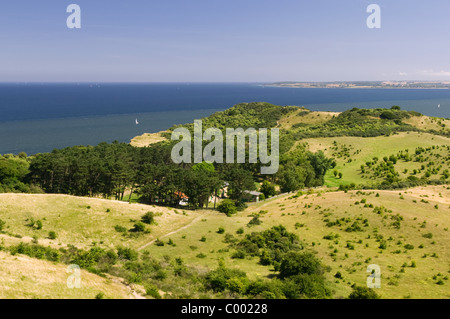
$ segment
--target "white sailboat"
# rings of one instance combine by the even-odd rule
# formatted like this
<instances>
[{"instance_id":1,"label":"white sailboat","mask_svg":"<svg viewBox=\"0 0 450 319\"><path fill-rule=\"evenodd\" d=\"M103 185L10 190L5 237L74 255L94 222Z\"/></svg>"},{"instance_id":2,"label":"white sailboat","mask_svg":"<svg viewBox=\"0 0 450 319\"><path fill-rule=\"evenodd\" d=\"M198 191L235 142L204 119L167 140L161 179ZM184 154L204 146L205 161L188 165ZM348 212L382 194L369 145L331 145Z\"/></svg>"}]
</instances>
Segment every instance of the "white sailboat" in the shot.
<instances>
[{"instance_id":1,"label":"white sailboat","mask_svg":"<svg viewBox=\"0 0 450 319\"><path fill-rule=\"evenodd\" d=\"M136 125L140 124L139 123L137 117L135 121Z\"/></svg>"},{"instance_id":2,"label":"white sailboat","mask_svg":"<svg viewBox=\"0 0 450 319\"><path fill-rule=\"evenodd\" d=\"M438 108L440 108L440 104L438 104Z\"/></svg>"}]
</instances>

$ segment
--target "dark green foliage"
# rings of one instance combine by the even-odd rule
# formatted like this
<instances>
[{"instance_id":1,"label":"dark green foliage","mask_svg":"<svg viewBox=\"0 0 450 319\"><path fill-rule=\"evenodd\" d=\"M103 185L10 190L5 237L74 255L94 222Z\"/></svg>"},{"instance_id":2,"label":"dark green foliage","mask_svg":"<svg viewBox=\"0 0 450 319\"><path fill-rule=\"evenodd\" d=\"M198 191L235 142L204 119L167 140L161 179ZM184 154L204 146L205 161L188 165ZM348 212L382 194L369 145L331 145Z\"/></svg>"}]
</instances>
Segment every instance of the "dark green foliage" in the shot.
<instances>
[{"instance_id":1,"label":"dark green foliage","mask_svg":"<svg viewBox=\"0 0 450 319\"><path fill-rule=\"evenodd\" d=\"M162 298L157 287L155 285L149 284L145 286L146 294L147 295L153 297L155 299L160 299Z\"/></svg>"},{"instance_id":2,"label":"dark green foliage","mask_svg":"<svg viewBox=\"0 0 450 319\"><path fill-rule=\"evenodd\" d=\"M56 239L57 237L57 235L55 231L50 231L48 235L48 238L52 240Z\"/></svg>"},{"instance_id":3,"label":"dark green foliage","mask_svg":"<svg viewBox=\"0 0 450 319\"><path fill-rule=\"evenodd\" d=\"M217 207L218 211L227 215L228 216L230 216L236 213L237 211L235 204L235 202L229 199L225 199L220 202Z\"/></svg>"},{"instance_id":4,"label":"dark green foliage","mask_svg":"<svg viewBox=\"0 0 450 319\"><path fill-rule=\"evenodd\" d=\"M120 232L125 233L127 230L127 228L119 225L118 225L114 226L114 227L117 232Z\"/></svg>"},{"instance_id":5,"label":"dark green foliage","mask_svg":"<svg viewBox=\"0 0 450 319\"><path fill-rule=\"evenodd\" d=\"M128 231L132 232L136 232L138 233L140 232L144 232L146 229L145 224L141 222L136 222L138 223L135 223L133 228Z\"/></svg>"},{"instance_id":6,"label":"dark green foliage","mask_svg":"<svg viewBox=\"0 0 450 319\"><path fill-rule=\"evenodd\" d=\"M218 231L216 232L219 234L223 234L225 232L225 228L223 227L219 227Z\"/></svg>"},{"instance_id":7,"label":"dark green foliage","mask_svg":"<svg viewBox=\"0 0 450 319\"><path fill-rule=\"evenodd\" d=\"M260 225L262 222L259 218L258 214L257 216L255 216L248 222L247 226L250 227L258 225Z\"/></svg>"},{"instance_id":8,"label":"dark green foliage","mask_svg":"<svg viewBox=\"0 0 450 319\"><path fill-rule=\"evenodd\" d=\"M275 186L268 181L266 180L264 180L259 191L263 193L265 198L268 198L273 196L277 194L276 193Z\"/></svg>"},{"instance_id":9,"label":"dark green foliage","mask_svg":"<svg viewBox=\"0 0 450 319\"><path fill-rule=\"evenodd\" d=\"M248 281L246 273L240 270L226 268L223 264L216 269L209 272L205 275L205 283L208 288L217 291L223 291L226 289L230 289L232 284L236 282L236 281L240 282L245 285Z\"/></svg>"},{"instance_id":10,"label":"dark green foliage","mask_svg":"<svg viewBox=\"0 0 450 319\"><path fill-rule=\"evenodd\" d=\"M117 252L118 258L132 261L135 260L137 260L138 256L138 252L130 248L119 247L117 250Z\"/></svg>"},{"instance_id":11,"label":"dark green foliage","mask_svg":"<svg viewBox=\"0 0 450 319\"><path fill-rule=\"evenodd\" d=\"M0 219L0 232L2 232L4 227L6 223L6 222Z\"/></svg>"},{"instance_id":12,"label":"dark green foliage","mask_svg":"<svg viewBox=\"0 0 450 319\"><path fill-rule=\"evenodd\" d=\"M331 295L331 291L326 287L325 281L322 275L314 274L306 274L302 273L297 275L289 277L284 280L285 283L283 287L283 291L286 297L290 299L309 298L323 299L328 297Z\"/></svg>"},{"instance_id":13,"label":"dark green foliage","mask_svg":"<svg viewBox=\"0 0 450 319\"><path fill-rule=\"evenodd\" d=\"M148 224L150 225L154 223L154 213L149 211L150 212L145 213L141 218L141 221L146 224Z\"/></svg>"},{"instance_id":14,"label":"dark green foliage","mask_svg":"<svg viewBox=\"0 0 450 319\"><path fill-rule=\"evenodd\" d=\"M98 293L95 297L95 299L104 299L105 297L104 293L102 292Z\"/></svg>"},{"instance_id":15,"label":"dark green foliage","mask_svg":"<svg viewBox=\"0 0 450 319\"><path fill-rule=\"evenodd\" d=\"M164 246L164 242L162 241L158 238L155 242L155 245L158 246Z\"/></svg>"},{"instance_id":16,"label":"dark green foliage","mask_svg":"<svg viewBox=\"0 0 450 319\"><path fill-rule=\"evenodd\" d=\"M17 156L9 155L0 156L0 192L32 192L32 187L28 183L27 179L27 175L29 172L29 161L26 157L25 153ZM25 157L22 155L25 154Z\"/></svg>"},{"instance_id":17,"label":"dark green foliage","mask_svg":"<svg viewBox=\"0 0 450 319\"><path fill-rule=\"evenodd\" d=\"M322 274L323 270L319 259L316 258L312 253L308 252L299 252L291 251L286 254L281 261L280 270L279 274L280 278L284 278L294 276L301 274L313 275L318 275Z\"/></svg>"},{"instance_id":18,"label":"dark green foliage","mask_svg":"<svg viewBox=\"0 0 450 319\"><path fill-rule=\"evenodd\" d=\"M284 226L280 225L281 226L275 226L262 232L252 232L251 234L247 234L244 239L243 239L237 243L231 241L231 245L242 251L247 255L252 256L260 256L260 263L266 265L270 262L274 266L278 265L286 252L291 251L296 251L302 249L302 247L299 241L298 236L293 233L289 233Z\"/></svg>"},{"instance_id":19,"label":"dark green foliage","mask_svg":"<svg viewBox=\"0 0 450 319\"><path fill-rule=\"evenodd\" d=\"M56 262L60 261L61 255L59 251L50 247L47 247L35 244L29 244L21 243L15 246L9 247L9 250L12 255L23 254L35 258L39 259L43 259Z\"/></svg>"},{"instance_id":20,"label":"dark green foliage","mask_svg":"<svg viewBox=\"0 0 450 319\"><path fill-rule=\"evenodd\" d=\"M355 286L350 294L348 298L351 299L380 299L380 296L376 293L374 289L371 289L367 287Z\"/></svg>"}]
</instances>

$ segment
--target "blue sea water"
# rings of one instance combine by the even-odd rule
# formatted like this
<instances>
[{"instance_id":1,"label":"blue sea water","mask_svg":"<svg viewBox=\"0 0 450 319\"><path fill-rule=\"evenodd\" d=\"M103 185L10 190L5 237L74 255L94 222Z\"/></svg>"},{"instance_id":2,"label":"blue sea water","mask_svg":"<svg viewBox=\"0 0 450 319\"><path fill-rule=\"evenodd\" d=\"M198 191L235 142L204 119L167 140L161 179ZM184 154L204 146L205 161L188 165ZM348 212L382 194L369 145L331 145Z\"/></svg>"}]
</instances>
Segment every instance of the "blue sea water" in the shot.
<instances>
[{"instance_id":1,"label":"blue sea water","mask_svg":"<svg viewBox=\"0 0 450 319\"><path fill-rule=\"evenodd\" d=\"M148 132L155 132L166 129L174 124L186 123L243 102L263 101L279 105L293 105L304 106L312 110L329 111L343 111L354 107L365 108L388 107L398 104L404 109L417 111L426 115L450 118L450 90L392 89L320 89L265 87L258 83L173 83L127 84L84 83L76 84L22 84L0 84L0 154L24 152L31 154L50 151L55 148L77 145L95 145L102 141L111 142L115 140L128 143L132 137ZM137 117L139 125L134 124Z\"/></svg>"}]
</instances>

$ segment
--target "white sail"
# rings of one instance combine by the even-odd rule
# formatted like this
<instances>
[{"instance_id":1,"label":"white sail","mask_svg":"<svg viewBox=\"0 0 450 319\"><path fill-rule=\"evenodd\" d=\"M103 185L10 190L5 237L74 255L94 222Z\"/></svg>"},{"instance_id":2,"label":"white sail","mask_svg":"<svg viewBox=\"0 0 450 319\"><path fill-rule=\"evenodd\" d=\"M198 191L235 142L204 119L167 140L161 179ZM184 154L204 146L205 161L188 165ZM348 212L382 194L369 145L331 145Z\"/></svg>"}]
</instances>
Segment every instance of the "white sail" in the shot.
<instances>
[{"instance_id":1,"label":"white sail","mask_svg":"<svg viewBox=\"0 0 450 319\"><path fill-rule=\"evenodd\" d=\"M138 119L137 121L137 117L135 121L136 125L138 125L139 124Z\"/></svg>"}]
</instances>

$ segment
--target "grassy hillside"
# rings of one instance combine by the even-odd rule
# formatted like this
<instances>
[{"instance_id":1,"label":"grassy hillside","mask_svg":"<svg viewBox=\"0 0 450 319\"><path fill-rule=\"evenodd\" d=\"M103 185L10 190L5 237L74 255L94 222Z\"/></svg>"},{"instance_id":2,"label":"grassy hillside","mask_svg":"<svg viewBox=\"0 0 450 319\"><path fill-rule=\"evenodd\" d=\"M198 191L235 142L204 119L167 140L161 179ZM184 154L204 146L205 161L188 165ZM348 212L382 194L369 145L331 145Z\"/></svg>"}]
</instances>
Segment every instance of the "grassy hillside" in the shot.
<instances>
[{"instance_id":1,"label":"grassy hillside","mask_svg":"<svg viewBox=\"0 0 450 319\"><path fill-rule=\"evenodd\" d=\"M350 293L352 284L365 285L367 276L366 269L368 265L374 263L380 265L382 270L382 288L378 292L385 298L449 298L447 279L449 275L448 228L450 224L450 192L447 187L438 186L402 191L380 191L361 193L353 191L347 193L335 192L305 195L295 198L284 197L257 204L233 217L229 218L213 213L200 222L169 237L177 246L152 246L148 248L151 254L157 256L169 255L174 256L182 256L186 261L207 267L214 267L219 257L224 257L227 265L244 270L252 277L267 276L273 273L270 267L260 265L257 258L230 258L236 250L224 241L226 236L241 239L250 232L259 231L281 224L298 235L309 247L314 249L326 265L332 267L327 276L332 283L335 297L345 297ZM259 218L263 224L249 228L245 225L252 219L251 214L262 211L268 211ZM331 222L342 218L346 219L341 225L327 226L327 220ZM356 222L362 227L361 231L345 231ZM399 228L392 226L398 215L402 218ZM380 214L374 212L375 207L385 207ZM339 271L344 279L337 279L333 276ZM245 234L239 235L235 232L242 227ZM220 226L226 230L224 234L217 233ZM433 238L423 238L429 232ZM379 248L381 243L385 243L386 248ZM437 284L440 278L444 285ZM324 239L328 234L332 240ZM410 267L414 260L416 267ZM443 275L432 279L439 273ZM200 241L204 235L206 241Z\"/></svg>"},{"instance_id":2,"label":"grassy hillside","mask_svg":"<svg viewBox=\"0 0 450 319\"><path fill-rule=\"evenodd\" d=\"M67 286L67 278L71 275L67 271L67 266L62 264L58 264L25 256L14 256L0 251L0 299L58 299L62 298L79 299L94 299L98 294L103 293L104 298L125 299L133 299L141 297L133 289L123 284L117 279L113 278L109 279L81 270L80 278L82 287L70 289Z\"/></svg>"},{"instance_id":3,"label":"grassy hillside","mask_svg":"<svg viewBox=\"0 0 450 319\"><path fill-rule=\"evenodd\" d=\"M338 172L342 172L342 178L334 177L334 170L329 170L325 177L326 185L332 187L350 183L363 184L378 182L383 180L383 175L375 176L373 168L383 162L383 157L398 156L399 152L408 152L413 158L409 161L399 159L394 166L399 175L400 180L412 175L419 177L423 176L427 170L431 170L430 178L439 180L444 170L449 168L449 155L450 139L442 136L425 133L409 132L403 132L388 137L384 136L363 138L355 137L341 137L319 138L305 139L300 142L308 144L308 149L314 152L321 150L328 156L334 158L337 164L335 168ZM415 152L418 147L425 148L424 152L426 161L416 161ZM369 168L366 163L373 162L374 157L378 157L378 163ZM364 169L365 173L362 173L361 165L365 165ZM433 162L433 165L428 165L429 162ZM421 169L423 164L426 169ZM417 173L413 174L415 168ZM435 170L440 166L439 171Z\"/></svg>"},{"instance_id":4,"label":"grassy hillside","mask_svg":"<svg viewBox=\"0 0 450 319\"><path fill-rule=\"evenodd\" d=\"M447 280L449 275L448 228L450 224L450 192L447 186L430 186L405 191L335 192L322 192L298 196L286 195L256 204L232 217L213 211L187 212L188 216L164 208L150 208L163 214L157 218L158 225L150 226L153 233L133 238L123 238L112 226L118 222L131 227L130 218L137 218L150 207L142 205L131 205L113 201L54 195L2 195L0 219L6 221L6 234L1 235L6 246L15 244L19 241L29 241L34 234L43 239L51 228L59 234L57 240L39 239L39 244L54 246L72 244L89 246L95 240L103 246L123 245L133 247L143 253L147 251L156 259L182 257L183 263L200 273L216 268L219 258L223 258L227 267L245 271L250 279L268 278L275 274L273 267L260 265L258 257L233 258L239 248L232 242L239 242L252 232L262 231L281 224L297 235L307 248L316 251L318 256L329 269L326 276L335 298L348 296L352 284L365 285L367 276L366 269L369 264L379 264L382 270L382 287L378 292L383 298L449 298ZM24 225L26 217L42 218L44 227L40 230L34 230ZM9 269L16 263L18 267L26 267L21 256L14 257L3 254ZM169 293L174 279L162 279L160 289ZM62 283L55 297L78 297L64 290ZM251 227L247 224L257 213L262 224ZM36 293L27 296L46 297L47 290L36 288ZM106 287L105 296L125 297ZM27 290L25 285L12 294L19 297ZM82 296L90 297L97 290L93 289ZM16 238L11 234L19 234L30 237ZM33 279L27 283L32 285L39 279ZM49 262L39 261L43 268ZM59 280L51 272L46 275ZM67 266L54 264L62 270ZM157 245L156 238L165 245ZM342 278L333 277L339 272ZM10 278L7 268L5 277ZM237 233L241 227L244 233Z\"/></svg>"},{"instance_id":5,"label":"grassy hillside","mask_svg":"<svg viewBox=\"0 0 450 319\"><path fill-rule=\"evenodd\" d=\"M0 194L0 219L6 223L3 229L9 235L7 240L14 241L31 241L33 237L37 238L39 243L52 245L57 247L70 244L80 248L90 247L94 242L101 247L116 247L121 245L133 248L138 248L164 234L187 225L203 214L201 211L185 211L138 204L129 204L124 202L90 198L60 195ZM157 225L146 225L150 233L135 234L128 231L124 233L116 231L115 226L122 226L127 230L132 229L135 223L148 211L155 212ZM35 221L40 220L43 225L41 229L28 226L32 217ZM57 239L52 240L48 238L50 231L56 231Z\"/></svg>"}]
</instances>

